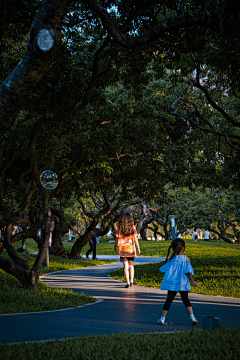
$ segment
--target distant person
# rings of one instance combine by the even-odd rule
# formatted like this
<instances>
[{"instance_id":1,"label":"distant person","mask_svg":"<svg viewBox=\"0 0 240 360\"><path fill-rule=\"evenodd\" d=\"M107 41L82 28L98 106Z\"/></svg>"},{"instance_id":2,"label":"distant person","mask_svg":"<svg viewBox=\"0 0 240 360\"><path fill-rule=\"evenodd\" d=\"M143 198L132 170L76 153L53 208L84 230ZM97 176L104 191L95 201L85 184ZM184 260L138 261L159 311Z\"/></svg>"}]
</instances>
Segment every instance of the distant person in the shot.
<instances>
[{"instance_id":1,"label":"distant person","mask_svg":"<svg viewBox=\"0 0 240 360\"><path fill-rule=\"evenodd\" d=\"M207 229L204 234L204 241L209 241L210 237L210 233Z\"/></svg>"},{"instance_id":2,"label":"distant person","mask_svg":"<svg viewBox=\"0 0 240 360\"><path fill-rule=\"evenodd\" d=\"M195 316L194 317L192 306L188 298L188 292L190 292L190 281L192 286L196 288L197 284L193 279L194 272L189 258L184 254L185 250L185 244L184 240L180 239L174 239L169 247L168 252L165 263L159 270L164 273L165 273L160 290L168 290L167 299L163 307L161 319L158 319L158 324L163 325L165 324L165 319L171 305L178 291L180 294L183 302L190 316L193 325L197 325L198 322ZM168 257L171 249L173 253L169 259Z\"/></svg>"},{"instance_id":3,"label":"distant person","mask_svg":"<svg viewBox=\"0 0 240 360\"><path fill-rule=\"evenodd\" d=\"M48 246L51 247L52 245L52 233L51 231L49 235Z\"/></svg>"},{"instance_id":4,"label":"distant person","mask_svg":"<svg viewBox=\"0 0 240 360\"><path fill-rule=\"evenodd\" d=\"M140 250L137 233L132 216L129 214L125 214L120 217L119 221L119 225L116 232L116 238L115 242L114 251L116 251L118 246L118 253L120 257L120 261L122 261L124 266L124 273L127 283L125 287L128 288L133 285L134 273L134 267L133 263L136 256L136 251L135 244L136 244L138 256L140 254Z\"/></svg>"},{"instance_id":5,"label":"distant person","mask_svg":"<svg viewBox=\"0 0 240 360\"><path fill-rule=\"evenodd\" d=\"M197 241L198 237L198 233L195 229L193 232L193 240Z\"/></svg>"},{"instance_id":6,"label":"distant person","mask_svg":"<svg viewBox=\"0 0 240 360\"><path fill-rule=\"evenodd\" d=\"M54 221L53 221L50 226L50 233L49 237L48 246L51 247L52 245L52 234L54 230L55 226L55 225Z\"/></svg>"},{"instance_id":7,"label":"distant person","mask_svg":"<svg viewBox=\"0 0 240 360\"><path fill-rule=\"evenodd\" d=\"M71 231L69 231L69 237L68 241L71 242L73 237L73 235Z\"/></svg>"},{"instance_id":8,"label":"distant person","mask_svg":"<svg viewBox=\"0 0 240 360\"><path fill-rule=\"evenodd\" d=\"M89 254L92 252L93 252L93 256L92 259L95 260L93 259L97 260L96 253L96 237L92 237L89 241L90 248L86 253L86 258L88 259Z\"/></svg>"},{"instance_id":9,"label":"distant person","mask_svg":"<svg viewBox=\"0 0 240 360\"><path fill-rule=\"evenodd\" d=\"M182 236L180 232L177 236L177 238L180 238L180 240Z\"/></svg>"},{"instance_id":10,"label":"distant person","mask_svg":"<svg viewBox=\"0 0 240 360\"><path fill-rule=\"evenodd\" d=\"M235 235L234 240L234 241L237 245L238 244L240 243L240 238L238 236L238 239Z\"/></svg>"}]
</instances>

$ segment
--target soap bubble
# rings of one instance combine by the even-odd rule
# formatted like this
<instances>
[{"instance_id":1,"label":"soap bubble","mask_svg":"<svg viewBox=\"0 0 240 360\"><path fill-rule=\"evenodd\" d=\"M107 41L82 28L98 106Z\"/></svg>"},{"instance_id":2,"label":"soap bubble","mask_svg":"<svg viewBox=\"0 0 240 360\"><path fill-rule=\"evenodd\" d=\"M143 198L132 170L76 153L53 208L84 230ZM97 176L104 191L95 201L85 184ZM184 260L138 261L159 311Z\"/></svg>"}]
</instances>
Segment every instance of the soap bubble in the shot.
<instances>
[{"instance_id":1,"label":"soap bubble","mask_svg":"<svg viewBox=\"0 0 240 360\"><path fill-rule=\"evenodd\" d=\"M47 171L43 171L40 177L40 181L43 187L50 190L55 189L58 185L58 177L56 173L50 170L45 170Z\"/></svg>"}]
</instances>

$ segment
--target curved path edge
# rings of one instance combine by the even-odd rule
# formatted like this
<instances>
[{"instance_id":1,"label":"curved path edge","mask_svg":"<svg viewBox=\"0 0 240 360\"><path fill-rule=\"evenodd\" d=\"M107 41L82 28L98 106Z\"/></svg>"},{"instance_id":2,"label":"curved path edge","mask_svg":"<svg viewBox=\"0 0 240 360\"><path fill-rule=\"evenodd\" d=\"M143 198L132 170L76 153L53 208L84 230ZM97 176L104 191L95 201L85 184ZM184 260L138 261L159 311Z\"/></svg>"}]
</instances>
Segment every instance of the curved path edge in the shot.
<instances>
[{"instance_id":1,"label":"curved path edge","mask_svg":"<svg viewBox=\"0 0 240 360\"><path fill-rule=\"evenodd\" d=\"M91 335L119 333L168 332L193 329L189 317L179 296L177 295L167 316L168 326L159 326L156 322L166 298L166 291L142 286L135 286L125 289L125 283L108 276L112 270L122 267L121 262L104 265L58 272L44 275L42 278L47 285L58 288L70 289L78 293L85 292L92 296L97 297L101 301L80 306L76 308L63 309L34 313L4 315L0 316L0 341L6 343L13 343L39 341L45 341ZM204 314L221 318L223 323L228 327L240 326L240 299L196 294L190 294L190 300L193 305L195 314L199 321L198 329L202 329ZM149 258L137 257L136 263L150 262ZM151 258L151 262L162 261L162 258Z\"/></svg>"},{"instance_id":2,"label":"curved path edge","mask_svg":"<svg viewBox=\"0 0 240 360\"><path fill-rule=\"evenodd\" d=\"M83 305L80 305L76 307L65 308L61 309L49 310L36 312L18 313L4 314L0 314L0 317L9 316L14 316L30 314L42 314L46 313L55 312L68 311L87 306L94 305L103 301L105 301L102 299L97 299L95 302L91 303L87 303Z\"/></svg>"}]
</instances>

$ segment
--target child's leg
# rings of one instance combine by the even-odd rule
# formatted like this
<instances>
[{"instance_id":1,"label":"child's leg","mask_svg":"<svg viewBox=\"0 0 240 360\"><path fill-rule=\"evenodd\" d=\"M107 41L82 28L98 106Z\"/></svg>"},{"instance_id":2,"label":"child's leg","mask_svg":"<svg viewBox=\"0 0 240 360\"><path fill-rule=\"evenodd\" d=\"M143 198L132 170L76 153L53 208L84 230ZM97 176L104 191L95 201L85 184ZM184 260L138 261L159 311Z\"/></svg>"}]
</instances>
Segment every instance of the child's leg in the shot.
<instances>
[{"instance_id":1,"label":"child's leg","mask_svg":"<svg viewBox=\"0 0 240 360\"><path fill-rule=\"evenodd\" d=\"M129 269L130 281L130 285L133 285L134 273L134 269L133 260L129 260Z\"/></svg>"},{"instance_id":2,"label":"child's leg","mask_svg":"<svg viewBox=\"0 0 240 360\"><path fill-rule=\"evenodd\" d=\"M163 312L166 313L168 312L171 305L177 293L176 291L168 291L168 293L167 298L163 307Z\"/></svg>"},{"instance_id":3,"label":"child's leg","mask_svg":"<svg viewBox=\"0 0 240 360\"><path fill-rule=\"evenodd\" d=\"M162 317L164 317L165 318L168 312L168 310L162 310Z\"/></svg>"},{"instance_id":4,"label":"child's leg","mask_svg":"<svg viewBox=\"0 0 240 360\"><path fill-rule=\"evenodd\" d=\"M193 312L192 306L188 298L188 292L186 291L181 291L178 293L180 293L182 300L186 308L189 313L190 316L191 314L192 316Z\"/></svg>"},{"instance_id":5,"label":"child's leg","mask_svg":"<svg viewBox=\"0 0 240 360\"><path fill-rule=\"evenodd\" d=\"M192 321L193 325L196 325L198 322L196 318L193 313L193 309L191 304L188 298L188 292L186 291L180 291L180 294L183 302L190 316L190 318Z\"/></svg>"},{"instance_id":6,"label":"child's leg","mask_svg":"<svg viewBox=\"0 0 240 360\"><path fill-rule=\"evenodd\" d=\"M168 293L167 298L163 307L162 314L161 318L157 320L159 324L164 324L165 322L165 318L174 299L177 293L176 291L168 291Z\"/></svg>"},{"instance_id":7,"label":"child's leg","mask_svg":"<svg viewBox=\"0 0 240 360\"><path fill-rule=\"evenodd\" d=\"M129 266L127 258L126 260L125 258L123 262L124 264L124 274L128 285L130 285L129 278Z\"/></svg>"},{"instance_id":8,"label":"child's leg","mask_svg":"<svg viewBox=\"0 0 240 360\"><path fill-rule=\"evenodd\" d=\"M193 310L192 306L188 306L187 308L186 306L187 312L188 310L189 315L193 315Z\"/></svg>"}]
</instances>

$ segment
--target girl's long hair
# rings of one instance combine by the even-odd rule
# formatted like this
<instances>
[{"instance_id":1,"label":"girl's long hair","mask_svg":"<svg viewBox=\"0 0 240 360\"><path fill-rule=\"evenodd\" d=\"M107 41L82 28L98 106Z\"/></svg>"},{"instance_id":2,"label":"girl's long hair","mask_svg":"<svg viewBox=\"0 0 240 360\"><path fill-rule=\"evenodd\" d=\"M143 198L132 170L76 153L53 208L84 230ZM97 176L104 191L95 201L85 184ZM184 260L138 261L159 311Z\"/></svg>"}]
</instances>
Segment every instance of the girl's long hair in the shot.
<instances>
[{"instance_id":1,"label":"girl's long hair","mask_svg":"<svg viewBox=\"0 0 240 360\"><path fill-rule=\"evenodd\" d=\"M181 248L185 248L185 244L184 240L183 240L179 238L180 239L174 239L168 249L167 257L166 258L165 263L166 263L170 260L176 255L178 255L181 250ZM169 259L169 257L169 255L172 248L173 252L173 253Z\"/></svg>"},{"instance_id":2,"label":"girl's long hair","mask_svg":"<svg viewBox=\"0 0 240 360\"><path fill-rule=\"evenodd\" d=\"M118 227L118 231L119 235L128 236L134 233L134 221L131 215L129 214L125 214L121 215L118 221L119 223Z\"/></svg>"}]
</instances>

